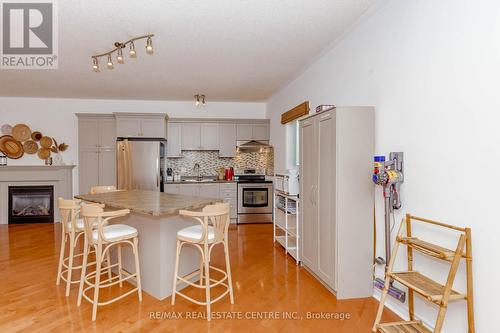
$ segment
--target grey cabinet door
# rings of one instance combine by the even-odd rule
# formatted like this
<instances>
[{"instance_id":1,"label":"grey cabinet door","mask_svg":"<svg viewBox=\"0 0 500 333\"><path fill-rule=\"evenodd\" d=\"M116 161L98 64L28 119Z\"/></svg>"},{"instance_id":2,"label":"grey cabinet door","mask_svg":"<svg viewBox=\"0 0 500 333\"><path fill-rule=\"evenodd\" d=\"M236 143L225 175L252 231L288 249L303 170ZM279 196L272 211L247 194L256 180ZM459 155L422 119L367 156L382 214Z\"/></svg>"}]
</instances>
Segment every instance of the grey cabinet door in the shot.
<instances>
[{"instance_id":1,"label":"grey cabinet door","mask_svg":"<svg viewBox=\"0 0 500 333\"><path fill-rule=\"evenodd\" d=\"M167 157L181 157L181 123L170 123L169 121L168 125L168 129L167 152Z\"/></svg>"},{"instance_id":2,"label":"grey cabinet door","mask_svg":"<svg viewBox=\"0 0 500 333\"><path fill-rule=\"evenodd\" d=\"M195 196L199 196L199 189L197 184L183 184L179 185L179 194L184 195Z\"/></svg>"},{"instance_id":3,"label":"grey cabinet door","mask_svg":"<svg viewBox=\"0 0 500 333\"><path fill-rule=\"evenodd\" d=\"M265 141L270 139L270 129L268 124L255 124L253 125L252 134L252 139L254 140L258 140Z\"/></svg>"},{"instance_id":4,"label":"grey cabinet door","mask_svg":"<svg viewBox=\"0 0 500 333\"><path fill-rule=\"evenodd\" d=\"M219 150L219 124L215 123L201 123L200 126L201 135L200 146L205 150Z\"/></svg>"},{"instance_id":5,"label":"grey cabinet door","mask_svg":"<svg viewBox=\"0 0 500 333\"><path fill-rule=\"evenodd\" d=\"M252 140L253 134L253 124L237 124L237 140Z\"/></svg>"},{"instance_id":6,"label":"grey cabinet door","mask_svg":"<svg viewBox=\"0 0 500 333\"><path fill-rule=\"evenodd\" d=\"M165 193L174 194L179 194L180 192L180 186L182 185L176 184L165 184Z\"/></svg>"},{"instance_id":7,"label":"grey cabinet door","mask_svg":"<svg viewBox=\"0 0 500 333\"><path fill-rule=\"evenodd\" d=\"M117 177L116 176L116 149L100 149L98 154L99 160L99 176L98 185L109 185L116 186Z\"/></svg>"},{"instance_id":8,"label":"grey cabinet door","mask_svg":"<svg viewBox=\"0 0 500 333\"><path fill-rule=\"evenodd\" d=\"M335 215L336 203L336 119L334 113L329 112L319 116L317 130L318 146L318 173L319 181L316 193L318 214L318 245L319 249L318 264L318 276L328 285L334 290L336 290L335 279L336 255L336 217Z\"/></svg>"},{"instance_id":9,"label":"grey cabinet door","mask_svg":"<svg viewBox=\"0 0 500 333\"><path fill-rule=\"evenodd\" d=\"M219 124L219 157L235 157L236 153L236 124Z\"/></svg>"},{"instance_id":10,"label":"grey cabinet door","mask_svg":"<svg viewBox=\"0 0 500 333\"><path fill-rule=\"evenodd\" d=\"M315 190L318 184L317 171L317 166L316 123L314 119L307 119L300 122L300 175L301 211L301 227L302 233L301 244L302 253L301 257L304 265L305 265L314 272L317 272L318 262L318 214L317 207L315 203Z\"/></svg>"},{"instance_id":11,"label":"grey cabinet door","mask_svg":"<svg viewBox=\"0 0 500 333\"><path fill-rule=\"evenodd\" d=\"M97 122L99 147L106 149L115 149L116 145L116 124L114 119L100 119L95 122Z\"/></svg>"},{"instance_id":12,"label":"grey cabinet door","mask_svg":"<svg viewBox=\"0 0 500 333\"><path fill-rule=\"evenodd\" d=\"M142 132L141 127L141 122L139 118L129 117L116 117L116 135L119 137L140 137Z\"/></svg>"},{"instance_id":13,"label":"grey cabinet door","mask_svg":"<svg viewBox=\"0 0 500 333\"><path fill-rule=\"evenodd\" d=\"M85 151L80 151L79 158L78 170L79 174L79 188L78 192L81 194L85 194L90 192L91 187L99 184L99 163L98 150L89 150Z\"/></svg>"},{"instance_id":14,"label":"grey cabinet door","mask_svg":"<svg viewBox=\"0 0 500 333\"><path fill-rule=\"evenodd\" d=\"M220 189L219 184L215 183L217 184L202 184L198 185L199 187L199 195L200 197L209 198L219 198Z\"/></svg>"},{"instance_id":15,"label":"grey cabinet door","mask_svg":"<svg viewBox=\"0 0 500 333\"><path fill-rule=\"evenodd\" d=\"M154 117L152 118L141 118L141 136L148 138L166 138L166 122L164 118Z\"/></svg>"},{"instance_id":16,"label":"grey cabinet door","mask_svg":"<svg viewBox=\"0 0 500 333\"><path fill-rule=\"evenodd\" d=\"M182 133L181 144L183 150L197 150L201 149L201 123L182 123L181 129Z\"/></svg>"},{"instance_id":17,"label":"grey cabinet door","mask_svg":"<svg viewBox=\"0 0 500 333\"><path fill-rule=\"evenodd\" d=\"M86 151L93 150L97 149L100 143L99 136L99 122L97 119L89 118L80 118L78 122L79 123L78 130L78 135L79 143L78 141L80 151Z\"/></svg>"}]
</instances>

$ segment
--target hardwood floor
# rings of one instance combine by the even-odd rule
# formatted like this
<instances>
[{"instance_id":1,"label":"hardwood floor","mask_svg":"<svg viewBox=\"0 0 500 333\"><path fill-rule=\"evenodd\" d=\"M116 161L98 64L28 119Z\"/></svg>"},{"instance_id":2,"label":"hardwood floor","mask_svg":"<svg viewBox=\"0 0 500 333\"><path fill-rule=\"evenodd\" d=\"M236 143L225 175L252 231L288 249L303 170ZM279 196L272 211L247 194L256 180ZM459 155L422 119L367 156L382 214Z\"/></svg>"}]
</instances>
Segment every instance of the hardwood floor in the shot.
<instances>
[{"instance_id":1,"label":"hardwood floor","mask_svg":"<svg viewBox=\"0 0 500 333\"><path fill-rule=\"evenodd\" d=\"M175 307L170 305L170 298L160 302L144 293L143 303L139 303L135 293L116 303L99 308L96 322L91 322L91 305L84 301L81 307L76 307L78 285L72 286L70 297L64 297L65 285L55 286L60 240L60 224L33 224L27 225L0 226L0 332L200 332L310 332L317 331L345 333L370 332L377 309L378 302L373 298L339 301L304 269L296 266L294 261L285 257L283 249L277 245L273 246L271 225L247 225L230 228L230 247L235 296L235 304L231 305L227 297L212 306L218 316L244 317L241 319L215 319L208 323L204 318L186 319L188 315L198 317L203 315L206 308L190 303L178 296ZM307 312L350 315L346 320L307 319ZM219 249L213 253L213 264L223 267L223 253ZM385 311L383 321L400 320L393 312ZM101 294L105 297L116 293L121 287L115 286ZM202 297L202 293L192 290L191 294ZM297 319L283 319L284 313ZM130 288L126 283L123 288ZM271 316L280 317L274 320Z\"/></svg>"}]
</instances>

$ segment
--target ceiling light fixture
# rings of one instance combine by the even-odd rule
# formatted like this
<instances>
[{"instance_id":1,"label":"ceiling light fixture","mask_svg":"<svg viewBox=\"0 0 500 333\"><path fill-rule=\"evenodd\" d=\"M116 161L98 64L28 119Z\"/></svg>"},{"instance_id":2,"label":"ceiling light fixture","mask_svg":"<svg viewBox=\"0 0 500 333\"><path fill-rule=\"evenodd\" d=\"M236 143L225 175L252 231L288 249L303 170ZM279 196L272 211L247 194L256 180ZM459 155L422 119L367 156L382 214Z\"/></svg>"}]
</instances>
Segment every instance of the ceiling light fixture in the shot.
<instances>
[{"instance_id":1,"label":"ceiling light fixture","mask_svg":"<svg viewBox=\"0 0 500 333\"><path fill-rule=\"evenodd\" d=\"M113 69L114 67L111 56L111 54L108 54L108 58L107 65L108 69Z\"/></svg>"},{"instance_id":2,"label":"ceiling light fixture","mask_svg":"<svg viewBox=\"0 0 500 333\"><path fill-rule=\"evenodd\" d=\"M131 42L130 45L130 49L129 53L131 58L135 58L137 57L135 49L135 46L133 42Z\"/></svg>"},{"instance_id":3,"label":"ceiling light fixture","mask_svg":"<svg viewBox=\"0 0 500 333\"><path fill-rule=\"evenodd\" d=\"M118 52L117 57L117 62L120 64L124 64L124 60L123 55L122 48L119 48L117 54Z\"/></svg>"},{"instance_id":4,"label":"ceiling light fixture","mask_svg":"<svg viewBox=\"0 0 500 333\"><path fill-rule=\"evenodd\" d=\"M153 48L152 41L151 37L148 37L147 40L146 50L147 54L153 54Z\"/></svg>"},{"instance_id":5,"label":"ceiling light fixture","mask_svg":"<svg viewBox=\"0 0 500 333\"><path fill-rule=\"evenodd\" d=\"M122 64L124 63L123 50L128 44L129 48L129 54L131 58L137 58L134 42L141 39L146 39L146 54L153 54L154 51L152 41L153 34L149 34L147 35L141 36L133 38L125 42L115 42L114 44L115 48L108 52L91 56L93 65L93 69L95 72L99 72L99 67L98 62L99 58L103 57L107 57L107 65L108 69L113 69L114 67L111 55L113 55L116 51L117 55L117 63Z\"/></svg>"},{"instance_id":6,"label":"ceiling light fixture","mask_svg":"<svg viewBox=\"0 0 500 333\"><path fill-rule=\"evenodd\" d=\"M201 104L202 106L206 105L205 96L206 95L200 94L196 94L195 96L194 94L195 100L195 106L199 106Z\"/></svg>"},{"instance_id":7,"label":"ceiling light fixture","mask_svg":"<svg viewBox=\"0 0 500 333\"><path fill-rule=\"evenodd\" d=\"M94 72L98 72L100 71L99 68L98 60L97 58L93 58L93 68Z\"/></svg>"}]
</instances>

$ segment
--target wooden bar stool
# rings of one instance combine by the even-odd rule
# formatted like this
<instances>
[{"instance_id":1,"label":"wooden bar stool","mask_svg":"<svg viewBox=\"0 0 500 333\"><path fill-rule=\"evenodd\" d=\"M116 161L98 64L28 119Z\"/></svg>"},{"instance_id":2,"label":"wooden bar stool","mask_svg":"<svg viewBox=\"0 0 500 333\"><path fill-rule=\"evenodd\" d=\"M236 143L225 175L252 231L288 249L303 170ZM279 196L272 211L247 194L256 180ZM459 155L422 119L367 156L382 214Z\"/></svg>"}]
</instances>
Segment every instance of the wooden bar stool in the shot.
<instances>
[{"instance_id":1,"label":"wooden bar stool","mask_svg":"<svg viewBox=\"0 0 500 333\"><path fill-rule=\"evenodd\" d=\"M92 186L90 190L90 194L97 194L111 192L117 191L117 190L116 186Z\"/></svg>"},{"instance_id":2,"label":"wooden bar stool","mask_svg":"<svg viewBox=\"0 0 500 333\"><path fill-rule=\"evenodd\" d=\"M172 299L172 305L175 305L175 297L177 293L184 298L194 303L201 305L205 305L207 310L207 320L211 321L211 304L217 302L229 293L231 304L234 304L234 299L230 266L228 243L228 229L230 221L229 215L230 207L228 203L205 206L201 212L196 212L180 210L179 215L193 218L201 224L181 229L177 234L177 242L176 259L174 273ZM181 250L184 245L189 245L193 246L199 250L201 255L200 269L184 277L178 276L179 260ZM182 282L197 288L206 289L206 298L205 302L196 300L177 290L177 284ZM212 249L216 244L223 244L225 256L226 271L210 265L210 257ZM223 285L226 289L221 295L211 301L210 289L218 285ZM220 280L216 280L210 277L210 269L220 272L223 276ZM194 283L188 280L199 274L200 280L198 284ZM227 284L223 282L227 280Z\"/></svg>"},{"instance_id":3,"label":"wooden bar stool","mask_svg":"<svg viewBox=\"0 0 500 333\"><path fill-rule=\"evenodd\" d=\"M83 256L83 253L75 253L78 242L84 233L84 222L79 216L81 204L80 200L67 200L62 198L58 198L58 204L60 212L62 229L60 255L56 281L56 285L60 284L61 279L66 282L66 290L65 295L69 296L71 284L75 284L80 282L80 280L72 280L72 274L73 270L77 270L82 268L82 265L74 266L74 259ZM67 257L65 257L66 245L69 241L69 252ZM111 270L109 268L109 274L111 274ZM108 257L107 260L109 264L109 257ZM100 206L97 204L90 204L95 205Z\"/></svg>"},{"instance_id":4,"label":"wooden bar stool","mask_svg":"<svg viewBox=\"0 0 500 333\"><path fill-rule=\"evenodd\" d=\"M110 220L128 215L131 211L127 209L112 211L105 212L102 207L93 205L86 205L81 207L81 215L84 221L85 235L85 240L79 292L78 299L78 306L80 306L82 297L93 304L92 321L95 321L97 313L97 307L112 303L137 291L139 300L142 301L142 295L138 249L138 233L136 228L123 224L118 224L108 225ZM118 251L118 263L107 266L110 269L117 266L118 271L118 275L114 276L108 276L108 279L101 281L102 269L102 263L105 255L109 256L110 249L114 246L123 244L131 245L135 259L135 273L132 274L122 269L121 253ZM104 302L99 302L99 289L106 288L118 284L122 285L123 282L135 277L136 283L136 288ZM86 274L88 255L93 247L95 251L96 261L96 268L94 272ZM92 299L86 294L87 290L94 288L94 294Z\"/></svg>"}]
</instances>

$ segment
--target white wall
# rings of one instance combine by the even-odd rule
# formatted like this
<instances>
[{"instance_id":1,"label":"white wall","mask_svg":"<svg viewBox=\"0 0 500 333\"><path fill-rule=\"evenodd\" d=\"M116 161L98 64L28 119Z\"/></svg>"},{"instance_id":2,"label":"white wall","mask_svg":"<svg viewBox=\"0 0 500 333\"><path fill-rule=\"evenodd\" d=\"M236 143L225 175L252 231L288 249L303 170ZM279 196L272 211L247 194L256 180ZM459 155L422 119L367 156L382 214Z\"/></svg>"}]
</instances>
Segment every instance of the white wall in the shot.
<instances>
[{"instance_id":1,"label":"white wall","mask_svg":"<svg viewBox=\"0 0 500 333\"><path fill-rule=\"evenodd\" d=\"M133 100L100 100L66 99L22 98L0 98L0 126L6 123L13 125L19 123L24 123L30 126L32 130L39 130L44 134L55 138L59 143L64 142L69 145L69 150L63 153L63 157L66 164L77 164L78 160L77 123L76 113L101 113L124 112L166 113L171 117L216 118L265 118L266 112L265 103L209 102L203 107L196 107L192 101L155 101ZM8 165L40 165L44 163L35 155L25 155L21 159L15 160L8 159ZM74 178L73 185L74 192L78 193L78 169L76 168L73 174Z\"/></svg>"},{"instance_id":2,"label":"white wall","mask_svg":"<svg viewBox=\"0 0 500 333\"><path fill-rule=\"evenodd\" d=\"M497 246L500 236L500 223L496 209L498 205L498 188L497 167L500 163L499 133L500 23L500 1L446 0L392 0L368 17L344 39L268 100L267 110L271 123L271 140L275 147L276 170L286 169L286 129L279 122L279 114L308 99L312 109L321 104L352 105L372 105L376 107L376 154L387 154L391 151L403 151L406 155L406 180L403 186L403 209L395 214L398 223L405 212L462 226L471 226L473 231L475 311L478 332L493 332L496 325L497 298L500 292L498 277L500 273L500 251ZM450 305L443 332L466 332L466 314L464 301ZM415 267L443 282L448 266L418 256ZM380 189L376 189L378 233L377 255L383 256L383 209ZM418 301L416 313L427 322L434 323L437 308ZM456 290L464 290L464 270L462 265L455 286ZM440 240L442 235L431 230L421 230L428 240ZM394 310L400 311L405 308L399 303L391 302ZM453 238L444 237L448 246L456 244ZM397 263L397 269L405 269L402 260Z\"/></svg>"}]
</instances>

